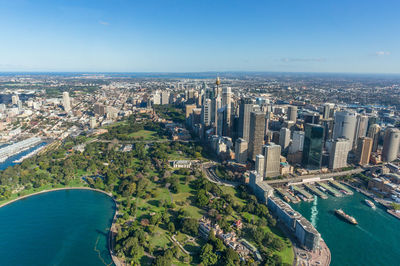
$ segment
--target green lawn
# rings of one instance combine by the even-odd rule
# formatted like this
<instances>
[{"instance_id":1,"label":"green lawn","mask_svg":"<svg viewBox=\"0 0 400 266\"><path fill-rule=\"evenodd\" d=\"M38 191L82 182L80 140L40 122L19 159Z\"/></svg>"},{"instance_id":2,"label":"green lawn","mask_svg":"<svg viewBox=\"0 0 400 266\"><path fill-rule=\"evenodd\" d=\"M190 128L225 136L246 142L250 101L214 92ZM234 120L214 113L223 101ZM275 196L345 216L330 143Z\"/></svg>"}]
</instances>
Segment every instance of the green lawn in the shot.
<instances>
[{"instance_id":1,"label":"green lawn","mask_svg":"<svg viewBox=\"0 0 400 266\"><path fill-rule=\"evenodd\" d=\"M143 138L143 140L154 140L159 139L156 132L147 130L139 130L139 131L131 133L127 136L137 139L138 138Z\"/></svg>"},{"instance_id":2,"label":"green lawn","mask_svg":"<svg viewBox=\"0 0 400 266\"><path fill-rule=\"evenodd\" d=\"M291 242L290 241L278 227L268 228L270 227L263 227L264 231L267 232L271 232L275 234L275 236L279 237L285 244L285 247L281 250L283 251L275 251L274 253L279 255L282 259L282 262L285 263L289 264L293 264L294 259L294 255Z\"/></svg>"}]
</instances>

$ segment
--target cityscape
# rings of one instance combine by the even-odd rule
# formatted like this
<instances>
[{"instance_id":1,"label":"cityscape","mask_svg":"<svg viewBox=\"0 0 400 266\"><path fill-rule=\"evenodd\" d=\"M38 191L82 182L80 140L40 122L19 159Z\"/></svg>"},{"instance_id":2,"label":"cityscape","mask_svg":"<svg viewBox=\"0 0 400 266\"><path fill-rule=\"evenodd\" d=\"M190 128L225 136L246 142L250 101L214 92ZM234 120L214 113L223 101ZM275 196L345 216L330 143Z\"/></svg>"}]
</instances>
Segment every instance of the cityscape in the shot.
<instances>
[{"instance_id":1,"label":"cityscape","mask_svg":"<svg viewBox=\"0 0 400 266\"><path fill-rule=\"evenodd\" d=\"M400 153L400 72L398 56L400 41L397 32L400 21L397 15L399 4L386 1L381 5L369 0L361 3L348 3L342 0L332 3L290 3L219 1L114 1L50 1L1 3L4 38L0 55L0 265L177 265L282 266L397 265L400 260Z\"/></svg>"}]
</instances>

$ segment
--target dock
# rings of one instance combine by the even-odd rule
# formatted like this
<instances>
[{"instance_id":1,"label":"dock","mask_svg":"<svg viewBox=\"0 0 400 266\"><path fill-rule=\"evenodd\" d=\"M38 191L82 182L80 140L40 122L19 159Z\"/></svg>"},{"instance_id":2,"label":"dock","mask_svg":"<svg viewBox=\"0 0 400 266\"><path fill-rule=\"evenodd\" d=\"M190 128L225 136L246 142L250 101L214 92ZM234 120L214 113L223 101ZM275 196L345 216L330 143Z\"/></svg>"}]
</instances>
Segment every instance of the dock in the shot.
<instances>
[{"instance_id":1,"label":"dock","mask_svg":"<svg viewBox=\"0 0 400 266\"><path fill-rule=\"evenodd\" d=\"M287 202L299 203L300 201L281 188L276 188L277 193Z\"/></svg>"},{"instance_id":2,"label":"dock","mask_svg":"<svg viewBox=\"0 0 400 266\"><path fill-rule=\"evenodd\" d=\"M339 191L325 183L321 182L317 182L318 185L324 188L328 191L328 193L336 197L341 197L342 195Z\"/></svg>"},{"instance_id":3,"label":"dock","mask_svg":"<svg viewBox=\"0 0 400 266\"><path fill-rule=\"evenodd\" d=\"M345 194L349 195L353 195L354 193L349 188L342 184L334 180L330 180L328 181L334 188L345 191Z\"/></svg>"},{"instance_id":4,"label":"dock","mask_svg":"<svg viewBox=\"0 0 400 266\"><path fill-rule=\"evenodd\" d=\"M302 188L295 185L292 185L291 188L292 189L297 193L301 194L304 197L306 201L310 201L314 200L314 199L313 195L309 193Z\"/></svg>"},{"instance_id":5,"label":"dock","mask_svg":"<svg viewBox=\"0 0 400 266\"><path fill-rule=\"evenodd\" d=\"M314 186L310 184L304 184L304 186L306 189L307 190L314 194L323 199L327 199L329 197L326 194L319 190Z\"/></svg>"}]
</instances>

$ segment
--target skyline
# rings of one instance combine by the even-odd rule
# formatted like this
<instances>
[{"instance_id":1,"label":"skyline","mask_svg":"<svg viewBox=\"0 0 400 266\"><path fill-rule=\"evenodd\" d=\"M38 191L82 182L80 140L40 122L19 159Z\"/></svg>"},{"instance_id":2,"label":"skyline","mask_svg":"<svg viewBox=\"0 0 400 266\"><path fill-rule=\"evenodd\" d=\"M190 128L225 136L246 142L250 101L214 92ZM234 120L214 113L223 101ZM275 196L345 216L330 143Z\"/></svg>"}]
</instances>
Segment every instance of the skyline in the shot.
<instances>
[{"instance_id":1,"label":"skyline","mask_svg":"<svg viewBox=\"0 0 400 266\"><path fill-rule=\"evenodd\" d=\"M21 1L0 1L0 28L3 34L3 40L0 45L0 72L117 72L152 73L230 72L365 73L377 73L400 74L399 56L400 38L396 33L400 20L396 15L400 3L393 1L376 2L371 0L360 3L349 3L341 0L334 3L323 3L319 1L266 3L258 1L242 3L238 1L204 1L196 3L178 0L167 3L160 1L132 2L126 1L56 1Z\"/></svg>"}]
</instances>

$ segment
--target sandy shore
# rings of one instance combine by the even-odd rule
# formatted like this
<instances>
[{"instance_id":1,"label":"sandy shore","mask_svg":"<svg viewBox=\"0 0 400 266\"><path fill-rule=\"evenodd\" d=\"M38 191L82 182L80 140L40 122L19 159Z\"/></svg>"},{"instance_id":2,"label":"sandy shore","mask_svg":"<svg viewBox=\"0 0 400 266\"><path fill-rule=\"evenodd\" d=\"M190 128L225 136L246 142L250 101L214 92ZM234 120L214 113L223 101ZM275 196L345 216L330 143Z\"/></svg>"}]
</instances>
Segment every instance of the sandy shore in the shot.
<instances>
[{"instance_id":1,"label":"sandy shore","mask_svg":"<svg viewBox=\"0 0 400 266\"><path fill-rule=\"evenodd\" d=\"M19 197L8 202L4 203L0 205L0 208L15 202L19 200L27 198L36 195L50 192L54 191L67 190L89 190L99 192L105 194L111 198L114 202L116 209L111 226L109 231L108 240L109 244L108 245L109 253L115 265L118 266L125 265L125 263L121 261L118 257L114 255L113 247L112 242L113 244L113 238L116 233L115 226L118 210L118 205L116 201L112 195L112 193L109 193L102 190L88 187L65 187L63 188L57 188L44 190L27 195Z\"/></svg>"}]
</instances>

